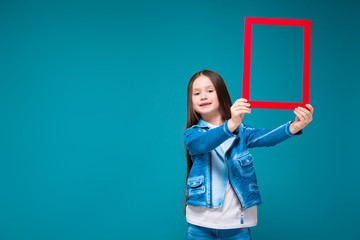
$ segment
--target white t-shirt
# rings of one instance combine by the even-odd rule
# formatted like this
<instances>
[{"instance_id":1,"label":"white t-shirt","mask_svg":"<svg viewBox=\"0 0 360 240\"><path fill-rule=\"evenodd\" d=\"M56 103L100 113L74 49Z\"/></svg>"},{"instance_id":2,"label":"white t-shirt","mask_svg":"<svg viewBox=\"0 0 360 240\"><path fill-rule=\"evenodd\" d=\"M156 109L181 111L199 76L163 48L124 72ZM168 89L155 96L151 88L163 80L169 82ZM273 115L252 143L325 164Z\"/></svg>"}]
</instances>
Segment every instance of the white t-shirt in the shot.
<instances>
[{"instance_id":1,"label":"white t-shirt","mask_svg":"<svg viewBox=\"0 0 360 240\"><path fill-rule=\"evenodd\" d=\"M222 208L210 208L187 205L186 208L186 221L192 224L209 228L222 229L240 228L247 227L252 227L257 225L257 206L251 207L243 212L244 223L242 225L240 222L241 217L240 202L228 180L223 204ZM227 150L223 142L221 145L225 152ZM208 123L211 128L218 127Z\"/></svg>"}]
</instances>

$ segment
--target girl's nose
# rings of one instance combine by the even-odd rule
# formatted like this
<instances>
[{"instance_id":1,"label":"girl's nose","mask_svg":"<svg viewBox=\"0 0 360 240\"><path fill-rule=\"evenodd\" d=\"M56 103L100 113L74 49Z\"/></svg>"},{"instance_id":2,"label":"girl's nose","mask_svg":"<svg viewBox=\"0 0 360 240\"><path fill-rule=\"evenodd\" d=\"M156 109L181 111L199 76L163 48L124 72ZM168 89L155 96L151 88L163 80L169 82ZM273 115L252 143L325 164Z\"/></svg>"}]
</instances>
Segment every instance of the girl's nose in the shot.
<instances>
[{"instance_id":1,"label":"girl's nose","mask_svg":"<svg viewBox=\"0 0 360 240\"><path fill-rule=\"evenodd\" d=\"M201 97L201 99L207 99L207 95L206 94L202 94Z\"/></svg>"}]
</instances>

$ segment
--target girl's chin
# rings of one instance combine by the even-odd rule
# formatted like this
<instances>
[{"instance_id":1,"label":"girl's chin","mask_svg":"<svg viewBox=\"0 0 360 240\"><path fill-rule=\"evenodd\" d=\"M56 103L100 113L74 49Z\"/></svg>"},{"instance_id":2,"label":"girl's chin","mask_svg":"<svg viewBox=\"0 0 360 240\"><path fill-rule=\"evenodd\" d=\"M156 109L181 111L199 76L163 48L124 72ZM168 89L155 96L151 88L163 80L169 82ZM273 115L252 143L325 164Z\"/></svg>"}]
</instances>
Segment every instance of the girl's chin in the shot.
<instances>
[{"instance_id":1,"label":"girl's chin","mask_svg":"<svg viewBox=\"0 0 360 240\"><path fill-rule=\"evenodd\" d=\"M206 116L215 114L216 112L217 111L211 108L208 109L201 109L198 111L196 111L198 114Z\"/></svg>"},{"instance_id":2,"label":"girl's chin","mask_svg":"<svg viewBox=\"0 0 360 240\"><path fill-rule=\"evenodd\" d=\"M211 115L215 114L213 113L215 112L210 110L208 111L200 111L199 113L202 115L207 115L205 116Z\"/></svg>"},{"instance_id":3,"label":"girl's chin","mask_svg":"<svg viewBox=\"0 0 360 240\"><path fill-rule=\"evenodd\" d=\"M201 114L206 114L211 113L211 110L202 109L202 110L198 112Z\"/></svg>"}]
</instances>

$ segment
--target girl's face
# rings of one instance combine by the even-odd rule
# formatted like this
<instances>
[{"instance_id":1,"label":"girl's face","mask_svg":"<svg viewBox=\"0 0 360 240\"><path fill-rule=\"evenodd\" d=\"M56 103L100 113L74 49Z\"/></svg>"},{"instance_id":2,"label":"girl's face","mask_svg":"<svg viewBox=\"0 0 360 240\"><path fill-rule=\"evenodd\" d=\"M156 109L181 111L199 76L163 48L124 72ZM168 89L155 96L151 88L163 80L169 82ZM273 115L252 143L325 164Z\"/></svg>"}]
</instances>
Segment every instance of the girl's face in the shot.
<instances>
[{"instance_id":1,"label":"girl's face","mask_svg":"<svg viewBox=\"0 0 360 240\"><path fill-rule=\"evenodd\" d=\"M202 118L206 117L207 119L210 117L214 117L219 114L220 114L219 109L219 104L217 94L214 86L210 79L207 76L201 75L193 82L192 91L192 99L193 109L202 116Z\"/></svg>"}]
</instances>

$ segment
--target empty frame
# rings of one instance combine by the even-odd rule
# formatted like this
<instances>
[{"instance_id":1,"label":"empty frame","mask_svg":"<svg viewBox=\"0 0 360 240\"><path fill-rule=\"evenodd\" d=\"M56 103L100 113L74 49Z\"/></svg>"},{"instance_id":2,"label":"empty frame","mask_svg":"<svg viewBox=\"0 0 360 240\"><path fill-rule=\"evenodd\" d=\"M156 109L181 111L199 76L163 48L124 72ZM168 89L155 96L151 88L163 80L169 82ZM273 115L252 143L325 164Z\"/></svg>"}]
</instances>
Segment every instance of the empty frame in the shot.
<instances>
[{"instance_id":1,"label":"empty frame","mask_svg":"<svg viewBox=\"0 0 360 240\"><path fill-rule=\"evenodd\" d=\"M243 87L242 98L246 98L251 105L251 108L260 108L283 109L290 109L292 110L300 106L306 108L305 105L309 103L310 70L310 44L311 24L311 20L285 19L271 18L267 18L245 17L244 49L243 74ZM301 103L283 102L255 101L251 100L249 95L250 89L250 69L251 47L252 24L269 25L294 26L299 26L304 28L303 41L303 66L302 101Z\"/></svg>"}]
</instances>

